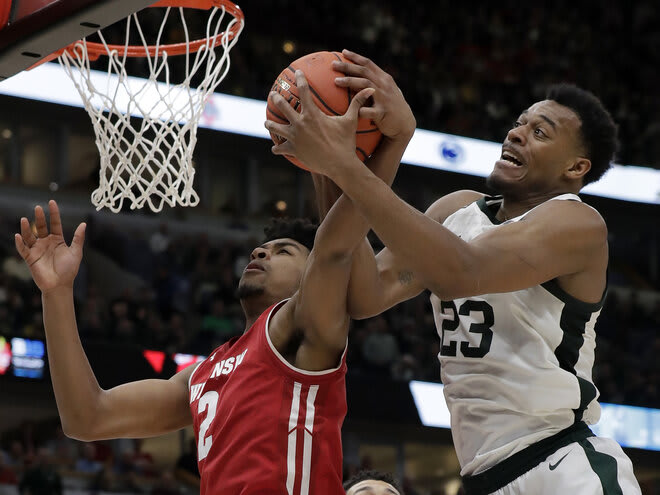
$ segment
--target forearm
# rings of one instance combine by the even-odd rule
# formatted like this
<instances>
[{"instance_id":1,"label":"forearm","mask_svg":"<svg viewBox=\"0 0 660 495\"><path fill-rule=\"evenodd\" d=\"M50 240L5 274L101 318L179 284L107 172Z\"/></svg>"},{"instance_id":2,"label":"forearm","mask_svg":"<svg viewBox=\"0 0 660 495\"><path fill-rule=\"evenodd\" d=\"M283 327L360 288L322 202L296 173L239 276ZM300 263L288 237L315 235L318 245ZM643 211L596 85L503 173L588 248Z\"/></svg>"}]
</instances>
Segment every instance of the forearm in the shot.
<instances>
[{"instance_id":1,"label":"forearm","mask_svg":"<svg viewBox=\"0 0 660 495\"><path fill-rule=\"evenodd\" d=\"M95 417L95 407L102 391L93 373L83 349L78 333L75 316L72 287L54 290L42 295L43 313L51 378L63 429L69 435L75 435L86 428L91 422L100 419Z\"/></svg>"},{"instance_id":2,"label":"forearm","mask_svg":"<svg viewBox=\"0 0 660 495\"><path fill-rule=\"evenodd\" d=\"M403 259L418 278L424 281L425 286L434 291L442 292L445 283L458 283L460 277L464 276L470 264L469 259L468 245L440 224L401 200L393 191L369 170L363 167L346 167L335 176L335 180L386 246L397 259ZM448 257L442 253L451 253Z\"/></svg>"},{"instance_id":3,"label":"forearm","mask_svg":"<svg viewBox=\"0 0 660 495\"><path fill-rule=\"evenodd\" d=\"M350 199L344 194L335 201L334 200L339 190L331 179L315 177L315 186L317 190L317 198L320 192L319 210L321 214L331 200L334 204L328 213L328 218L321 226L317 235L318 246L329 252L351 254L370 230L370 225L355 207ZM398 169L401 159L411 136L405 136L395 140L384 138L377 151L368 162L369 169L385 184L391 185ZM355 167L366 169L367 168L356 162Z\"/></svg>"},{"instance_id":4,"label":"forearm","mask_svg":"<svg viewBox=\"0 0 660 495\"><path fill-rule=\"evenodd\" d=\"M323 175L315 173L311 173L314 186L319 218L319 222L325 218L332 207L343 193L332 180Z\"/></svg>"}]
</instances>

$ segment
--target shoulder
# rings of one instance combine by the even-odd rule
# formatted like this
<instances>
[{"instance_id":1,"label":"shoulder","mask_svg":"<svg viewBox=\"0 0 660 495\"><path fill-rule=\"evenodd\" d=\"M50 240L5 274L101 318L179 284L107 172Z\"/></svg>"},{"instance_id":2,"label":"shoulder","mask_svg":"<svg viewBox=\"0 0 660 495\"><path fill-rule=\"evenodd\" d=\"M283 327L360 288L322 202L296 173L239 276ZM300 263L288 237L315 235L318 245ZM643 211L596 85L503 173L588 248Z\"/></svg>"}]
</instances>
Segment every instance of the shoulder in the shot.
<instances>
[{"instance_id":1,"label":"shoulder","mask_svg":"<svg viewBox=\"0 0 660 495\"><path fill-rule=\"evenodd\" d=\"M470 190L462 190L453 192L442 197L435 201L426 211L426 215L440 223L444 222L446 218L460 209L484 197L485 194Z\"/></svg>"},{"instance_id":2,"label":"shoulder","mask_svg":"<svg viewBox=\"0 0 660 495\"><path fill-rule=\"evenodd\" d=\"M578 232L584 235L589 235L597 239L602 241L607 239L607 227L605 221L598 211L583 202L570 200L549 200L535 208L526 215L523 220L539 224L549 225L553 225L562 230L566 230Z\"/></svg>"}]
</instances>

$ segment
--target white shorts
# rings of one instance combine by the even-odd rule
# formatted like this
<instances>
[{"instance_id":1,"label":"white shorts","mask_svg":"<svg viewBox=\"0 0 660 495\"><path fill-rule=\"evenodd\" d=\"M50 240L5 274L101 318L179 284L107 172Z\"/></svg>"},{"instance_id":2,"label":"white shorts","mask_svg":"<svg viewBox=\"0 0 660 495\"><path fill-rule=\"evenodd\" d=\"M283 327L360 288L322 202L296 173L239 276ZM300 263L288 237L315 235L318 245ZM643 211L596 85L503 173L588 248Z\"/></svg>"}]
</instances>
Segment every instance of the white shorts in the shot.
<instances>
[{"instance_id":1,"label":"white shorts","mask_svg":"<svg viewBox=\"0 0 660 495\"><path fill-rule=\"evenodd\" d=\"M596 437L585 424L580 422L517 453L486 471L476 475L463 477L464 488L467 495L574 495L641 495L641 489L634 475L632 463L617 443L612 439Z\"/></svg>"},{"instance_id":2,"label":"white shorts","mask_svg":"<svg viewBox=\"0 0 660 495\"><path fill-rule=\"evenodd\" d=\"M537 466L494 493L494 495L516 495L523 494L546 495L569 494L592 495L641 495L641 489L634 475L632 463L617 443L613 440L594 436L562 447Z\"/></svg>"}]
</instances>

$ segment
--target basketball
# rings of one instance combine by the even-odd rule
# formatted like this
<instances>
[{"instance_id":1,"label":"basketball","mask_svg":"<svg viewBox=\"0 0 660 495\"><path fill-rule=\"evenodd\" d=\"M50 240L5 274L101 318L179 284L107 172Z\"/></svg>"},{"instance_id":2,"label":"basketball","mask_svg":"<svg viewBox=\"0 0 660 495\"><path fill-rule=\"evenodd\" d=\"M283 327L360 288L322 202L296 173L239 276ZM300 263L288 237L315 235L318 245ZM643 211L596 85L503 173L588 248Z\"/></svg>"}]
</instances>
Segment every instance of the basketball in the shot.
<instances>
[{"instance_id":1,"label":"basketball","mask_svg":"<svg viewBox=\"0 0 660 495\"><path fill-rule=\"evenodd\" d=\"M281 72L275 81L271 89L283 96L296 111L300 112L301 105L295 81L295 72L298 68L303 71L308 82L316 105L327 115L343 115L347 110L354 95L350 89L338 87L335 83L335 78L344 75L332 68L332 62L336 60L351 63L341 53L324 51L309 54L297 59ZM381 140L382 134L370 119L359 119L356 135L356 154L360 160L365 161L373 152ZM268 99L266 115L268 120L286 124L288 120L279 114L275 108ZM300 161L289 155L285 157L300 168L307 169ZM270 132L271 137L274 143L281 144L284 140L279 136Z\"/></svg>"}]
</instances>

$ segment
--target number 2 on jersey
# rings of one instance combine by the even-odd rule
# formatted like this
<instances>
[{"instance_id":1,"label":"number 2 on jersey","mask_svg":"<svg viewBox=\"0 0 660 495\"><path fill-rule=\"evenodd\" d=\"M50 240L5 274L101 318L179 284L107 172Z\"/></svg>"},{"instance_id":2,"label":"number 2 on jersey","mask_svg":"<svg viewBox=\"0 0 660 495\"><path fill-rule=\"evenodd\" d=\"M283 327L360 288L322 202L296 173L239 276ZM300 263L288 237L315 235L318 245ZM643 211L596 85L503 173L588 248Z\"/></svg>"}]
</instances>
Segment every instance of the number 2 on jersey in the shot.
<instances>
[{"instance_id":1,"label":"number 2 on jersey","mask_svg":"<svg viewBox=\"0 0 660 495\"><path fill-rule=\"evenodd\" d=\"M481 334L481 339L478 347L472 347L468 341L460 341L460 350L462 355L466 357L477 358L482 358L489 352L492 341L493 333L491 328L494 323L494 314L492 306L485 301L467 300L457 309L454 301L441 301L441 309L443 314L449 315L449 310L452 315L452 319L442 319L441 349L440 354L443 356L449 356L453 357L457 356L457 340L452 340L447 344L448 337L447 332L456 331L460 323L460 316L468 316L474 312L481 312L483 316L483 322L479 323L471 323L468 331L473 334Z\"/></svg>"},{"instance_id":2,"label":"number 2 on jersey","mask_svg":"<svg viewBox=\"0 0 660 495\"><path fill-rule=\"evenodd\" d=\"M198 414L202 414L206 410L207 414L204 420L200 425L199 429L198 452L198 460L200 461L208 455L213 441L212 435L206 436L206 434L216 414L217 403L219 398L218 392L214 391L208 391L198 400Z\"/></svg>"}]
</instances>

